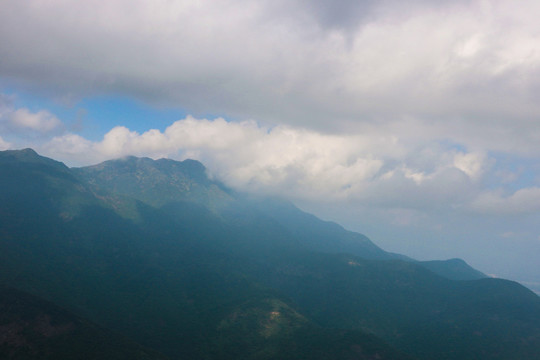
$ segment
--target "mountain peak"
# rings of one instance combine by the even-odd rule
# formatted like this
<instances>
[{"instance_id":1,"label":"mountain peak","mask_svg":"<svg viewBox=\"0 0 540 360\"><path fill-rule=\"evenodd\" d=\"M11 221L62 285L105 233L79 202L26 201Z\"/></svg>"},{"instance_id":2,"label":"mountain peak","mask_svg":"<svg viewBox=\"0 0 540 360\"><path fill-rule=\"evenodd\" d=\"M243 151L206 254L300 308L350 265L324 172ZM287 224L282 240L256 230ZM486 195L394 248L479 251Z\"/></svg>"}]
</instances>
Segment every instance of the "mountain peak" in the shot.
<instances>
[{"instance_id":1,"label":"mountain peak","mask_svg":"<svg viewBox=\"0 0 540 360\"><path fill-rule=\"evenodd\" d=\"M14 150L9 150L1 151L0 154L4 157L9 157L16 158L20 160L24 160L41 158L41 156L37 154L38 153L34 150L30 148L24 148L26 149Z\"/></svg>"},{"instance_id":2,"label":"mountain peak","mask_svg":"<svg viewBox=\"0 0 540 360\"><path fill-rule=\"evenodd\" d=\"M31 148L25 148L17 151L19 152L19 153L31 156L39 156L37 152ZM14 150L12 151L16 151L18 150Z\"/></svg>"},{"instance_id":3,"label":"mountain peak","mask_svg":"<svg viewBox=\"0 0 540 360\"><path fill-rule=\"evenodd\" d=\"M148 157L138 157L131 155L111 160L108 160L98 164L85 167L81 169L88 169L92 168L96 169L115 168L124 168L124 170L147 167L159 168L163 170L169 167L181 167L186 171L190 170L196 173L205 174L206 170L205 166L197 160L188 159L181 161L166 158L162 158L155 160Z\"/></svg>"},{"instance_id":4,"label":"mountain peak","mask_svg":"<svg viewBox=\"0 0 540 360\"><path fill-rule=\"evenodd\" d=\"M154 161L159 164L182 164L186 169L190 169L194 171L202 172L206 172L206 167L200 162L196 160L190 159L186 159L182 161L179 161L167 158L162 158Z\"/></svg>"},{"instance_id":5,"label":"mountain peak","mask_svg":"<svg viewBox=\"0 0 540 360\"><path fill-rule=\"evenodd\" d=\"M435 273L444 277L454 280L476 280L480 279L487 278L487 276L481 272L475 269L468 264L463 260L459 258L453 258L446 260L438 260L424 261L420 262L422 266Z\"/></svg>"},{"instance_id":6,"label":"mountain peak","mask_svg":"<svg viewBox=\"0 0 540 360\"><path fill-rule=\"evenodd\" d=\"M0 151L0 161L5 164L6 163L17 163L21 162L28 163L40 164L54 167L58 169L64 170L64 171L68 169L64 163L39 155L36 151L30 148L26 148L19 150L10 150Z\"/></svg>"},{"instance_id":7,"label":"mountain peak","mask_svg":"<svg viewBox=\"0 0 540 360\"><path fill-rule=\"evenodd\" d=\"M189 159L182 161L162 158L158 160L130 156L119 159L106 161L97 165L73 169L80 176L90 183L97 186L122 195L133 197L150 205L160 207L168 203L187 200L209 204L228 198L227 191L218 183L209 179L206 173L206 169L203 164L198 161Z\"/></svg>"}]
</instances>

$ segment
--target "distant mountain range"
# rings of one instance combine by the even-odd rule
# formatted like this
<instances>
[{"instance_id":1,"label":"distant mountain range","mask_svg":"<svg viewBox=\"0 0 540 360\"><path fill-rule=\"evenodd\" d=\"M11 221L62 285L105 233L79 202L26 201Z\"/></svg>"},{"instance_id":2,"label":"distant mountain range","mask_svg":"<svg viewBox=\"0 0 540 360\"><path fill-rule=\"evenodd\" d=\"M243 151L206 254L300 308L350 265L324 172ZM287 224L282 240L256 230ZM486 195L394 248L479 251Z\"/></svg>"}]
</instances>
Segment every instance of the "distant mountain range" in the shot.
<instances>
[{"instance_id":1,"label":"distant mountain range","mask_svg":"<svg viewBox=\"0 0 540 360\"><path fill-rule=\"evenodd\" d=\"M97 352L87 351L85 337L96 339L106 347L117 342L122 350L110 348L111 354L137 354L144 358L194 359L539 359L540 349L540 297L515 282L488 278L459 259L421 262L380 249L366 237L297 209L292 203L274 199L261 199L233 191L206 176L205 168L200 162L129 157L75 169L27 150L0 152L0 282L9 288L2 288L2 300L20 305L15 308L0 304L0 358L27 359L41 349L49 354L79 351L89 358L105 358ZM32 322L53 310L64 317L58 323L86 329L70 349L65 342L44 340ZM6 326L23 322L33 335L24 337L25 351L8 341Z\"/></svg>"}]
</instances>

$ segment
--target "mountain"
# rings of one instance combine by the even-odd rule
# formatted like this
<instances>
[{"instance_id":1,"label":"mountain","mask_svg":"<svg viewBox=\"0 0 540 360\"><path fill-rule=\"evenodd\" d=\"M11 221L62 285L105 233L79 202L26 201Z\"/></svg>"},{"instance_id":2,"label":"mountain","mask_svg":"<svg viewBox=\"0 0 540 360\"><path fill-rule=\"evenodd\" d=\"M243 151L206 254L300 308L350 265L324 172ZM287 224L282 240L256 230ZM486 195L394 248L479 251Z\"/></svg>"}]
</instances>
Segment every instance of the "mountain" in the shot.
<instances>
[{"instance_id":1,"label":"mountain","mask_svg":"<svg viewBox=\"0 0 540 360\"><path fill-rule=\"evenodd\" d=\"M309 250L331 253L348 253L369 259L386 260L396 258L405 258L404 256L388 253L377 246L364 235L346 230L336 223L321 220L311 214L302 211L292 204L288 202L270 199L251 201L252 207L263 213L270 218L274 220L289 231L293 237L302 243Z\"/></svg>"},{"instance_id":2,"label":"mountain","mask_svg":"<svg viewBox=\"0 0 540 360\"><path fill-rule=\"evenodd\" d=\"M284 201L255 199L234 192L206 177L203 165L197 162L130 158L110 161L88 168L70 169L30 150L0 152L0 282L43 298L174 359L411 359L535 359L540 350L540 298L517 283L498 279L476 279L482 275L459 260L425 263L383 251L362 235L350 232L336 224L324 222Z\"/></svg>"},{"instance_id":3,"label":"mountain","mask_svg":"<svg viewBox=\"0 0 540 360\"><path fill-rule=\"evenodd\" d=\"M337 328L359 329L376 335L397 348L423 359L535 359L539 353L540 337L538 322L540 315L539 298L529 290L514 282L497 279L483 279L472 281L455 281L443 278L416 264L397 260L389 261L376 261L360 259L350 255L312 255L306 256L282 257L280 261L260 270L257 275L266 285L279 290L292 298L305 314L326 327Z\"/></svg>"},{"instance_id":4,"label":"mountain","mask_svg":"<svg viewBox=\"0 0 540 360\"><path fill-rule=\"evenodd\" d=\"M260 228L266 228L265 234L271 231L273 239L268 243L275 243L278 238L288 245L316 251L353 253L366 258L381 259L388 259L397 257L379 248L363 235L347 231L337 224L323 221L300 210L289 202L266 199L255 199L234 193L218 182L208 179L203 164L193 160L187 160L180 162L167 159L153 160L146 158L127 157L122 159L107 161L94 166L72 169L79 178L96 189L105 189L110 194L121 195L136 199L148 205L160 208L180 203L201 206L217 215L228 223L240 225L239 233L254 228L256 233L261 234ZM258 236L249 233L248 237Z\"/></svg>"},{"instance_id":5,"label":"mountain","mask_svg":"<svg viewBox=\"0 0 540 360\"><path fill-rule=\"evenodd\" d=\"M93 184L81 182L78 175L72 175L60 188L54 166L37 174L33 164L45 159L34 153L31 163L19 162L20 171L12 171L9 164L0 161L0 182L11 185L0 188L0 200L8 199L15 188L19 189L17 202L0 201L0 211L5 217L0 218L0 227L4 235L0 239L0 281L42 297L108 328L132 338L148 347L156 349L175 359L228 359L233 350L238 358L251 359L303 358L324 359L355 358L410 359L375 337L356 330L345 329L334 331L324 328L302 315L286 297L260 284L242 269L250 261L237 255L253 253L253 247L245 245L252 230L244 230L237 225L228 225L217 215L193 202L174 202L158 209L134 200L139 216L137 222L116 213L105 190L96 191ZM66 203L71 198L85 197L95 193L94 200L74 217L61 216L63 209L55 207L55 203ZM33 203L41 204L21 212L13 212L16 202ZM274 251L273 247L258 243L259 249ZM227 248L226 244L243 247L241 252ZM41 184L35 192L31 191L33 182ZM50 187L57 190L54 197L49 197Z\"/></svg>"},{"instance_id":6,"label":"mountain","mask_svg":"<svg viewBox=\"0 0 540 360\"><path fill-rule=\"evenodd\" d=\"M154 207L160 207L172 202L183 201L191 201L203 204L208 207L214 207L231 199L224 187L217 182L208 179L205 168L199 161L187 160L181 162L165 159L154 160L147 158L138 158L131 156L122 159L107 161L94 166L72 169L72 171L96 189L103 189L115 194L122 195L137 199Z\"/></svg>"},{"instance_id":7,"label":"mountain","mask_svg":"<svg viewBox=\"0 0 540 360\"><path fill-rule=\"evenodd\" d=\"M75 315L53 304L26 293L10 288L0 286L0 358L8 360L29 359L58 360L79 359L83 360L114 359L166 360L165 356L144 348L120 335L113 333Z\"/></svg>"},{"instance_id":8,"label":"mountain","mask_svg":"<svg viewBox=\"0 0 540 360\"><path fill-rule=\"evenodd\" d=\"M455 259L443 260L439 260L425 261L419 262L420 265L433 272L437 274L445 277L452 280L477 280L487 278L488 276L481 272L473 268L461 259L453 258Z\"/></svg>"},{"instance_id":9,"label":"mountain","mask_svg":"<svg viewBox=\"0 0 540 360\"><path fill-rule=\"evenodd\" d=\"M13 211L30 212L40 209L53 209L65 218L71 218L77 215L84 207L98 203L92 194L84 184L80 183L71 170L62 163L40 156L31 149L26 149L19 151L0 151L0 161L3 172L0 177L0 187L10 190L2 193L3 208L8 208Z\"/></svg>"},{"instance_id":10,"label":"mountain","mask_svg":"<svg viewBox=\"0 0 540 360\"><path fill-rule=\"evenodd\" d=\"M138 200L150 206L161 207L172 203L187 202L200 205L225 218L230 223L241 223L243 227L264 227L280 234L274 234L271 242L275 242L277 238L287 238L287 242L308 250L332 253L348 253L368 259L387 260L391 259L414 260L402 255L387 252L378 247L368 238L361 234L349 231L335 223L321 220L311 214L302 211L289 202L275 199L247 197L233 192L219 182L208 179L204 165L197 161L187 160L180 162L167 159L154 160L147 158L130 157L107 161L97 165L72 169L73 173L97 191L107 190L109 196L119 195ZM488 277L459 259L443 260L417 263L442 276L457 280L471 280Z\"/></svg>"}]
</instances>

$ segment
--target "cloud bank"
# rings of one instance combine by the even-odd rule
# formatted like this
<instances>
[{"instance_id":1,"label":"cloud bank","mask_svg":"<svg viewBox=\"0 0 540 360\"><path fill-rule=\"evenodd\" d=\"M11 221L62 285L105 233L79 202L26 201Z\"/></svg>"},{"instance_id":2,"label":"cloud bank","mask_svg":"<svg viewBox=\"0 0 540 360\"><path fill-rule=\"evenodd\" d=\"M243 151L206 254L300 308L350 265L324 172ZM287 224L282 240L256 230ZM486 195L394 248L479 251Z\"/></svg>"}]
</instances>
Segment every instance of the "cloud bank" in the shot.
<instances>
[{"instance_id":1,"label":"cloud bank","mask_svg":"<svg viewBox=\"0 0 540 360\"><path fill-rule=\"evenodd\" d=\"M202 161L208 168L211 175L237 189L287 197L292 199L325 202L345 202L390 209L412 209L420 212L461 210L482 213L520 213L537 211L537 206L508 206L508 202L519 204L524 197L532 205L535 200L524 192L538 193L535 189L523 189L505 198L496 197L484 187L484 178L493 176L495 160L483 152L465 151L450 145L443 146L438 143L419 143L414 148L394 136L376 136L372 134L330 135L310 130L281 125L273 127L262 126L253 121L229 122L220 117L212 120L189 117L175 122L163 131L153 129L140 134L122 126L114 127L99 141L90 141L76 134L68 133L54 137L41 145L41 152L62 159L73 165L86 165L109 159L132 155L156 158L166 157L178 159L192 158Z\"/></svg>"},{"instance_id":2,"label":"cloud bank","mask_svg":"<svg viewBox=\"0 0 540 360\"><path fill-rule=\"evenodd\" d=\"M507 1L411 1L405 5L398 1L342 0L334 2L295 0L291 1L255 1L235 0L200 2L195 0L173 1L113 0L108 2L51 0L46 2L35 0L21 1L10 0L2 2L0 14L0 71L4 82L66 100L105 94L124 94L150 103L182 107L195 114L216 114L240 120L254 118L261 123L286 125L333 133L361 133L373 128L408 126L405 130L425 139L450 139L468 147L538 156L540 104L537 100L540 87L540 24L537 20L540 4L532 0L521 2L519 6Z\"/></svg>"},{"instance_id":3,"label":"cloud bank","mask_svg":"<svg viewBox=\"0 0 540 360\"><path fill-rule=\"evenodd\" d=\"M0 134L12 135L16 135L28 138L45 137L63 132L63 123L53 114L46 110L41 110L33 112L26 108L15 108L12 100L9 96L0 93ZM8 143L3 142L4 146Z\"/></svg>"},{"instance_id":4,"label":"cloud bank","mask_svg":"<svg viewBox=\"0 0 540 360\"><path fill-rule=\"evenodd\" d=\"M514 194L506 195L501 191L492 191L481 194L472 204L472 208L482 212L498 214L532 214L540 212L540 187L536 187L536 186L517 190Z\"/></svg>"}]
</instances>

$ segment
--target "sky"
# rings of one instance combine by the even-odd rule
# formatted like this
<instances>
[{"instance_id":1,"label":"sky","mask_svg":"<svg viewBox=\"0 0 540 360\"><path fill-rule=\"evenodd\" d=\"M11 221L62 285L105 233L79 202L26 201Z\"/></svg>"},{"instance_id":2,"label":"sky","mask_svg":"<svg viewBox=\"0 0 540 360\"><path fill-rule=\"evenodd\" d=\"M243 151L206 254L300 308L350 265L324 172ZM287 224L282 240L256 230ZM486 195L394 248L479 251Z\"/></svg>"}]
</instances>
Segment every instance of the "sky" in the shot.
<instances>
[{"instance_id":1,"label":"sky","mask_svg":"<svg viewBox=\"0 0 540 360\"><path fill-rule=\"evenodd\" d=\"M540 55L540 1L530 0L520 2L489 0L377 0L263 0L255 1L137 0L81 1L57 0L5 0L0 3L0 150L32 147L41 154L64 162L69 166L84 166L127 155L201 160L211 176L236 189L289 199L305 210L365 234L384 249L422 259L461 258L490 275L514 279L540 289Z\"/></svg>"}]
</instances>

